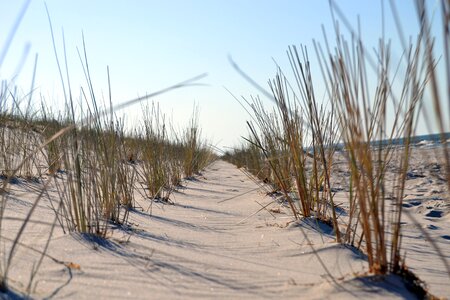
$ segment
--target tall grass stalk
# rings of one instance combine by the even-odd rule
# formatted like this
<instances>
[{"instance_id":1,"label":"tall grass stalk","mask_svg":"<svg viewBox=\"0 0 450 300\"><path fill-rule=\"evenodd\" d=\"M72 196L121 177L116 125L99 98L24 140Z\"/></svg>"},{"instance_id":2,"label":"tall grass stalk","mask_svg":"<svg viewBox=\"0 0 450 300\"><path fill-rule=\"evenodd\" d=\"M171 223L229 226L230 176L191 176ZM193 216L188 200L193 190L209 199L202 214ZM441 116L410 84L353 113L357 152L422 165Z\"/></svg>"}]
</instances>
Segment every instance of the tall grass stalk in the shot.
<instances>
[{"instance_id":1,"label":"tall grass stalk","mask_svg":"<svg viewBox=\"0 0 450 300\"><path fill-rule=\"evenodd\" d=\"M172 187L171 172L177 172L171 168L170 163L171 159L169 150L170 146L165 121L165 117L159 109L160 108L153 103L151 110L147 107L144 111L144 124L141 149L142 157L142 176L146 184L148 192L148 198L153 199L168 199L173 189Z\"/></svg>"},{"instance_id":2,"label":"tall grass stalk","mask_svg":"<svg viewBox=\"0 0 450 300\"><path fill-rule=\"evenodd\" d=\"M291 152L295 154L294 158L297 163L299 172L297 172L300 180L296 179L298 190L303 190L304 207L310 212L314 212L315 216L323 220L328 219L330 214L333 225L336 230L336 237L338 242L340 242L340 232L338 228L335 211L330 177L335 146L339 138L333 109L323 104L319 105L315 93L312 74L306 46L301 48L301 55L295 45L288 48L288 55L292 71L294 75L297 88L290 101L297 101L296 107L303 107L303 114L302 121L304 129L291 124L285 125L290 136L295 136L295 132L303 133L303 143L296 142L299 140L290 138ZM292 115L293 107L285 104L280 94L277 103L282 113L287 120L290 113ZM305 163L307 158L312 158L312 169L310 175L309 181L302 179L308 173L305 169ZM309 147L307 147L306 139L309 139ZM300 118L295 116L294 121Z\"/></svg>"},{"instance_id":3,"label":"tall grass stalk","mask_svg":"<svg viewBox=\"0 0 450 300\"><path fill-rule=\"evenodd\" d=\"M336 238L340 243L341 239L334 207L330 176L334 148L337 138L333 112L322 105L319 109L314 93L311 71L305 49L303 49L303 59L300 58L297 48L291 47L288 54L297 86L295 90L280 68L274 80L269 81L269 85L276 108L271 114L267 112L258 98L254 98L252 102L247 102L253 113L253 118L257 124L260 135L252 123L248 123L254 140L251 144L256 145L263 153L270 167L274 182L285 195L296 218L300 216L309 217L313 215L317 218L326 221L331 220L336 232Z\"/></svg>"},{"instance_id":4,"label":"tall grass stalk","mask_svg":"<svg viewBox=\"0 0 450 300\"><path fill-rule=\"evenodd\" d=\"M439 132L441 136L442 153L445 160L445 173L447 180L448 189L450 192L450 144L444 134L450 132L450 83L449 85L450 76L450 4L444 0L439 1L440 7L441 27L443 35L442 49L436 49L429 16L429 12L427 8L427 2L422 0L415 1L417 12L417 16L422 33L420 37L425 49L424 54L424 58L426 62L426 67L430 75L430 83L428 87L432 98L434 118ZM438 60L435 54L436 50L441 50L443 54L443 58L438 61L443 65L444 75L444 80L439 80L440 76L438 75L436 67ZM396 12L395 3L391 2L392 9ZM448 112L445 111L445 105L447 105Z\"/></svg>"},{"instance_id":5,"label":"tall grass stalk","mask_svg":"<svg viewBox=\"0 0 450 300\"><path fill-rule=\"evenodd\" d=\"M289 145L284 142L282 125L276 112L267 112L259 98L254 98L250 106L253 110L255 119L259 130L259 134L253 123L247 122L252 138L248 140L252 146L256 146L261 151L264 156L265 161L271 169L271 177L266 180L283 193L295 217L298 218L298 209L291 194L293 185L291 174L291 159L289 153Z\"/></svg>"},{"instance_id":6,"label":"tall grass stalk","mask_svg":"<svg viewBox=\"0 0 450 300\"><path fill-rule=\"evenodd\" d=\"M352 193L350 197L351 214L347 228L346 243L351 235L353 217L361 224L362 234L369 263L369 271L382 275L389 271L396 272L401 268L401 230L402 204L408 167L412 149L410 139L416 126L418 109L422 100L429 73L426 69L423 61L424 50L420 42L420 35L416 44L410 44L403 55L406 64L405 73L397 76L393 69L398 71L398 66L392 66L390 44L381 39L374 60L367 54L359 36L349 41L344 40L336 25L336 45L335 50L324 55L320 45L316 44L316 52L321 62L324 79L327 85L327 90L335 106L351 175ZM395 156L399 156L398 181L391 186L386 180L387 167ZM401 149L397 149L392 142L395 138L405 138L405 143ZM400 86L400 95L394 92L394 87ZM392 210L388 202L389 197L393 197ZM371 66L375 74L369 72ZM389 258L389 243L391 246ZM388 142L383 144L383 139ZM373 75L376 80L371 79Z\"/></svg>"},{"instance_id":7,"label":"tall grass stalk","mask_svg":"<svg viewBox=\"0 0 450 300\"><path fill-rule=\"evenodd\" d=\"M232 151L226 151L221 158L235 165L239 168L243 168L245 172L248 172L257 178L265 183L269 183L272 176L271 173L271 169L265 161L265 157L260 148L256 144L256 142L250 134L248 137L243 139L248 141L247 145L241 145L237 148L233 148Z\"/></svg>"},{"instance_id":8,"label":"tall grass stalk","mask_svg":"<svg viewBox=\"0 0 450 300\"><path fill-rule=\"evenodd\" d=\"M183 137L181 141L182 146L184 149L183 161L184 175L187 177L192 177L193 175L198 173L210 163L213 158L211 147L208 146L206 141L203 141L201 135L201 129L198 123L199 114L198 107L194 106L193 112L189 123L187 127L184 131Z\"/></svg>"}]
</instances>

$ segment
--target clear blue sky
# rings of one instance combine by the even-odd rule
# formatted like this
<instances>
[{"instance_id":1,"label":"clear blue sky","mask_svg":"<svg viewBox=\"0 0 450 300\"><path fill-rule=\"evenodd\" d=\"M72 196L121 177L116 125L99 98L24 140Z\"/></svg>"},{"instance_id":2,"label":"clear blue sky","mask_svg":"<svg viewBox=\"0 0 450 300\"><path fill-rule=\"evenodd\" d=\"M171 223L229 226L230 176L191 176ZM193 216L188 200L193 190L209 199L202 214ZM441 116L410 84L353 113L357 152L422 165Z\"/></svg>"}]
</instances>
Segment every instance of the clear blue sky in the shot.
<instances>
[{"instance_id":1,"label":"clear blue sky","mask_svg":"<svg viewBox=\"0 0 450 300\"><path fill-rule=\"evenodd\" d=\"M240 136L247 133L245 121L249 119L246 113L224 88L228 89L238 96L247 96L257 94L255 90L234 71L227 58L229 54L250 75L263 86L275 73L274 59L288 70L286 51L288 45L306 44L313 55L312 39L322 41L321 24L332 37L331 17L328 1L244 0L203 1L173 0L161 1L47 0L47 4L53 25L58 51L62 55L62 28L64 30L72 87L85 85L76 48L82 48L81 32L84 32L89 61L95 87L98 95L107 94L106 66L110 66L113 100L116 103L149 93L205 72L210 75L201 81L209 86L181 89L155 98L167 115L172 116L177 126L187 124L194 102L200 106L200 121L204 135L221 146L232 146L240 143ZM0 79L16 79L16 83L25 90L29 89L35 54L39 54L36 85L49 104L56 107L63 102L44 1L32 0L15 36L5 61L0 69ZM362 29L368 50L374 47L381 32L381 1L342 0L336 2L354 25L358 14L361 18ZM0 45L4 45L8 31L13 25L24 1L0 0ZM417 19L412 0L398 0L401 21L408 35L417 32ZM15 72L28 42L32 46L24 66L17 78ZM387 35L396 39L396 34L390 13L387 13ZM129 120L134 120L141 109L139 105L125 111ZM394 54L400 55L400 50L394 48ZM35 102L40 100L39 94L35 94ZM320 80L321 74L317 72L316 77Z\"/></svg>"}]
</instances>

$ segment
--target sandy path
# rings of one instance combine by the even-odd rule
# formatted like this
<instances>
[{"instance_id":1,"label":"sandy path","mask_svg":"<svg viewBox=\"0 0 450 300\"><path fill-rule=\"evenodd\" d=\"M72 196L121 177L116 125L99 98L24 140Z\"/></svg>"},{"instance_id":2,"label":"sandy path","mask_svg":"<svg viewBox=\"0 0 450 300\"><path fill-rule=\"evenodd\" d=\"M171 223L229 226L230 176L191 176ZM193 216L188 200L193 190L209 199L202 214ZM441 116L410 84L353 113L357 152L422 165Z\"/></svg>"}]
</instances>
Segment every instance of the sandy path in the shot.
<instances>
[{"instance_id":1,"label":"sandy path","mask_svg":"<svg viewBox=\"0 0 450 300\"><path fill-rule=\"evenodd\" d=\"M330 298L405 297L404 289L398 289L398 282L392 280L382 284L377 281L353 279L355 275L364 272L365 262L362 255L349 248L335 244L329 227L311 222L294 223L284 208L273 216L265 210L248 218L262 206L273 201L255 188L258 186L232 165L218 160L204 172L203 177L186 182L186 187L173 194L174 205L153 204L151 213L146 211L150 202L141 202L144 210L131 212L130 219L133 225L131 230L115 229L109 239L92 242L84 236L64 234L57 230L52 241L49 254L62 260L80 265L80 269L69 269L48 259L44 261L33 295L38 298L53 296L58 299L127 298L153 299L226 298L238 299L249 298ZM312 248L302 233L303 228L317 253L313 253ZM324 269L319 262L317 254L326 265L328 270ZM279 204L273 203L269 208L278 208ZM20 268L15 268L18 277L21 273ZM22 258L28 257L26 251Z\"/></svg>"}]
</instances>

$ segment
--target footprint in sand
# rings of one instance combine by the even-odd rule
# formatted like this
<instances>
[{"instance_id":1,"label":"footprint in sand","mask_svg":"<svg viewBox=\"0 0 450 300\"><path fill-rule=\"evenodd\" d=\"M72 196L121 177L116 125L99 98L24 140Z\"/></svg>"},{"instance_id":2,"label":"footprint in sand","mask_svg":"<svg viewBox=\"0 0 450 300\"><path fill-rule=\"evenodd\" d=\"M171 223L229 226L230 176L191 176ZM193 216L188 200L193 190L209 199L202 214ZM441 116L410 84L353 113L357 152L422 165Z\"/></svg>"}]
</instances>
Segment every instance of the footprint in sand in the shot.
<instances>
[{"instance_id":1,"label":"footprint in sand","mask_svg":"<svg viewBox=\"0 0 450 300\"><path fill-rule=\"evenodd\" d=\"M416 200L412 200L414 201L411 201L408 203L414 206L417 206L423 203L421 202L423 201Z\"/></svg>"},{"instance_id":2,"label":"footprint in sand","mask_svg":"<svg viewBox=\"0 0 450 300\"><path fill-rule=\"evenodd\" d=\"M406 208L414 207L415 206L420 206L418 205L422 204L422 202L418 200L413 200L406 203L403 203L402 206Z\"/></svg>"},{"instance_id":3,"label":"footprint in sand","mask_svg":"<svg viewBox=\"0 0 450 300\"><path fill-rule=\"evenodd\" d=\"M435 230L439 229L439 227L431 224L430 224L426 227L431 230Z\"/></svg>"},{"instance_id":4,"label":"footprint in sand","mask_svg":"<svg viewBox=\"0 0 450 300\"><path fill-rule=\"evenodd\" d=\"M437 218L441 218L443 216L444 212L440 210L432 210L425 215L426 217Z\"/></svg>"},{"instance_id":5,"label":"footprint in sand","mask_svg":"<svg viewBox=\"0 0 450 300\"><path fill-rule=\"evenodd\" d=\"M406 173L406 178L407 180L419 178L423 178L426 176L420 173L418 172L420 171L414 170Z\"/></svg>"}]
</instances>

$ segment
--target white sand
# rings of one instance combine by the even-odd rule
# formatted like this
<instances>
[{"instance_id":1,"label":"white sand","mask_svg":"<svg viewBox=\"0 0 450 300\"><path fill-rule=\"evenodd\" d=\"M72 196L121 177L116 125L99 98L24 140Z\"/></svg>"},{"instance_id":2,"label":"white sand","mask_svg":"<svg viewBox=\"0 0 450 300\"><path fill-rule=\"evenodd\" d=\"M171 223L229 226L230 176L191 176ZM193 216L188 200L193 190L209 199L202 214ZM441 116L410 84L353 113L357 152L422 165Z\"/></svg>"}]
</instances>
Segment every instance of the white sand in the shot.
<instances>
[{"instance_id":1,"label":"white sand","mask_svg":"<svg viewBox=\"0 0 450 300\"><path fill-rule=\"evenodd\" d=\"M262 206L274 200L257 189L257 185L232 165L222 161L213 163L198 180L186 181L186 187L172 195L175 205L153 204L151 215L146 211L150 203L142 199L138 201L144 210L135 210L130 214L131 230L114 229L108 239L94 241L80 234L64 234L59 226L56 227L47 253L67 265L45 258L31 290L32 298L79 299L163 299L216 298L241 299L279 298L312 299L409 298L413 297L395 276L384 280L362 277L368 269L364 256L352 248L336 244L330 228L311 221L294 222L287 208L281 207L281 213L273 213L263 210L252 216ZM424 165L425 176L409 180L406 202L413 205L405 209L413 214L445 253L447 261L450 261L450 219L448 201L441 200L446 186L437 184ZM404 249L407 254L407 265L429 284L431 292L440 296L450 297L450 279L437 255L420 231L407 219L405 226ZM10 285L21 292L26 290L31 269L39 258L39 254L20 246L10 272ZM8 205L8 216L23 218L42 184L22 184L14 185ZM33 223L28 226L22 242L37 249L44 248L50 225ZM50 187L49 198L42 200L32 220L53 222L54 214L48 203L58 194ZM7 237L13 237L21 223L13 220L5 220L2 234ZM3 240L2 248L9 249L10 243ZM345 199L345 189L335 197ZM267 209L280 207L276 202ZM426 215L434 211L443 213L432 213L433 217ZM327 269L320 264L319 257Z\"/></svg>"}]
</instances>

